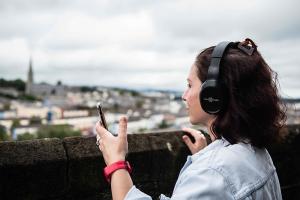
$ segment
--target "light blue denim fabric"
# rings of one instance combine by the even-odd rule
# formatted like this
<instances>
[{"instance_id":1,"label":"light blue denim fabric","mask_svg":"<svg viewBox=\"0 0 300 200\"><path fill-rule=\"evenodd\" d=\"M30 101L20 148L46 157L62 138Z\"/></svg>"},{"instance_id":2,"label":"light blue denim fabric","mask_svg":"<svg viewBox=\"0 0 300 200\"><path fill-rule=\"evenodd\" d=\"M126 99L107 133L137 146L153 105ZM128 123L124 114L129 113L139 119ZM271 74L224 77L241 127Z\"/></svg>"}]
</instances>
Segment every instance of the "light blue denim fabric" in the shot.
<instances>
[{"instance_id":1,"label":"light blue denim fabric","mask_svg":"<svg viewBox=\"0 0 300 200\"><path fill-rule=\"evenodd\" d=\"M160 200L192 200L205 199L209 200L218 199L224 199L228 200L235 199L244 199L248 200L252 199L277 200L281 200L282 198L278 177L271 158L266 149L259 149L254 147L249 144L240 143L232 145L223 138L214 141L209 145L192 156L188 156L185 164L181 170L174 189L171 198L164 195L160 195ZM134 186L133 186L127 194L124 200L152 200L150 196L142 192Z\"/></svg>"}]
</instances>

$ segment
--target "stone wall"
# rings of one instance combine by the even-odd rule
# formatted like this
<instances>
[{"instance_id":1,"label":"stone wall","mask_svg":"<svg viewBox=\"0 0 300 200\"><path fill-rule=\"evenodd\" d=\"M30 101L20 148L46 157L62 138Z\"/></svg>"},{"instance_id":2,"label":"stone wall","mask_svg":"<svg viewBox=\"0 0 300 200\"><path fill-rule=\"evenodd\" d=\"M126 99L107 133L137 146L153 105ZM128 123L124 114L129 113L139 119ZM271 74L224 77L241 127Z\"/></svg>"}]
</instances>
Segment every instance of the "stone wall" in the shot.
<instances>
[{"instance_id":1,"label":"stone wall","mask_svg":"<svg viewBox=\"0 0 300 200\"><path fill-rule=\"evenodd\" d=\"M92 200L97 199L111 199L110 187L104 180L102 170L105 166L102 155L95 144L95 137L72 137L61 140L55 138L16 142L0 142L0 200L13 199L28 199L32 200L41 199L59 200L64 199ZM127 159L131 164L134 170L132 176L135 185L140 189L156 199L162 193L169 195L171 194L179 172L184 163L189 152L186 146L181 139L182 131L173 131L171 132L164 132L144 134L132 134L128 136L129 148L129 153ZM300 168L298 167L300 162L300 138L299 133L300 129L300 125L286 127L289 134L284 144L271 148L270 152L277 169L282 188L284 199L300 199Z\"/></svg>"}]
</instances>

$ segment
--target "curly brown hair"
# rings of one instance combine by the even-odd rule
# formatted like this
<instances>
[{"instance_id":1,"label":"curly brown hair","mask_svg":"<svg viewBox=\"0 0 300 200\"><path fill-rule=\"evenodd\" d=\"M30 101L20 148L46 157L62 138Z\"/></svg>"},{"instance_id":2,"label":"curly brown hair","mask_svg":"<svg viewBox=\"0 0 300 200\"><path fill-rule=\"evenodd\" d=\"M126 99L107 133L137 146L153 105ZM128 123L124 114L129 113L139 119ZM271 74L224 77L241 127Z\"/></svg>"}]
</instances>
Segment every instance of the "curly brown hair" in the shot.
<instances>
[{"instance_id":1,"label":"curly brown hair","mask_svg":"<svg viewBox=\"0 0 300 200\"><path fill-rule=\"evenodd\" d=\"M281 140L280 132L286 120L286 106L279 96L277 86L278 82L277 73L272 70L265 61L259 52L255 51L252 55L248 55L237 48L229 48L224 55L220 68L219 77L219 82L225 91L227 101L226 102L223 110L217 115L215 120L210 128L217 138L223 137L232 144L248 140L252 145L260 148L264 147L268 147ZM215 46L212 46L202 51L196 58L195 64L198 70L198 76L202 83L206 80L212 52Z\"/></svg>"}]
</instances>

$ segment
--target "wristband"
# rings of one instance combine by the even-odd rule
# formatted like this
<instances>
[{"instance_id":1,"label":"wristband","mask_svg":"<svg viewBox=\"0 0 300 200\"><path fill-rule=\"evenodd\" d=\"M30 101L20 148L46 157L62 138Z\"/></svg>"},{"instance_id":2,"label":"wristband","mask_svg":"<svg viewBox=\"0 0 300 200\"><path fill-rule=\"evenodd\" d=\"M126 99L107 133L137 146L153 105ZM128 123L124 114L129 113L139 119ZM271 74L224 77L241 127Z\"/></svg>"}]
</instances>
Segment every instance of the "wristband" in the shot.
<instances>
[{"instance_id":1,"label":"wristband","mask_svg":"<svg viewBox=\"0 0 300 200\"><path fill-rule=\"evenodd\" d=\"M126 169L130 174L132 171L132 169L128 161L118 161L114 163L113 163L110 165L105 167L103 171L104 173L104 175L108 183L110 183L111 179L112 172L113 174L116 170L121 169Z\"/></svg>"}]
</instances>

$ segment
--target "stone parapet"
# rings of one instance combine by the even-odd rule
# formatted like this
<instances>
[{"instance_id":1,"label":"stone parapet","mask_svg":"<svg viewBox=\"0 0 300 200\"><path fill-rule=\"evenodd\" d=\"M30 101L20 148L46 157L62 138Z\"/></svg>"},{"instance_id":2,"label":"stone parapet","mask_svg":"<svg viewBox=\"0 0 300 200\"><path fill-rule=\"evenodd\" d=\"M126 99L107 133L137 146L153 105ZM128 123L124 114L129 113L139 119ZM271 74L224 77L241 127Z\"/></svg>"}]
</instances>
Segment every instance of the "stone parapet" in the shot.
<instances>
[{"instance_id":1,"label":"stone parapet","mask_svg":"<svg viewBox=\"0 0 300 200\"><path fill-rule=\"evenodd\" d=\"M56 138L14 142L0 142L0 200L13 199L28 199L32 200L41 199L48 199L52 200L69 199L87 200L100 199L106 200L111 198L110 186L104 181L102 170L105 166L101 152L97 149L95 137L71 137L60 140ZM162 193L169 195L171 194L180 170L186 160L189 151L181 138L184 132L178 131L168 131L164 132L159 132L143 134L128 134L129 152L127 158L133 167L132 179L137 187L155 199ZM269 150L277 169L283 193L284 199L300 199L300 138L299 133L300 129L300 125L287 126L285 130L289 135L284 143Z\"/></svg>"}]
</instances>

